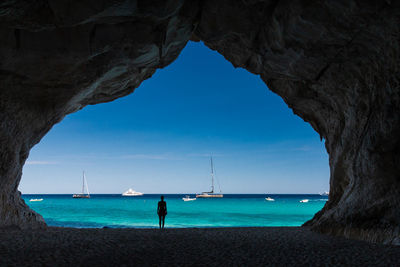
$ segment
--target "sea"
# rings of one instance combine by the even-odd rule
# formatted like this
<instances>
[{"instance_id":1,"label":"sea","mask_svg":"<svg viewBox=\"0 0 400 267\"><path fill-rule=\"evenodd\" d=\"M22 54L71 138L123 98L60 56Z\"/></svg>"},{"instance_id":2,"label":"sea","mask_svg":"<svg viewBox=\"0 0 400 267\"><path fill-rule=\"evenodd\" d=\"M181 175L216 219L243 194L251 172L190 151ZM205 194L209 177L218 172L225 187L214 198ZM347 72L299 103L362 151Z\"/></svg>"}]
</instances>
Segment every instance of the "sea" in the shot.
<instances>
[{"instance_id":1,"label":"sea","mask_svg":"<svg viewBox=\"0 0 400 267\"><path fill-rule=\"evenodd\" d=\"M223 198L203 198L186 202L181 199L188 194L164 194L168 212L164 226L173 228L200 227L251 227L274 226L299 226L313 217L315 213L322 209L329 197L315 194L225 194ZM31 208L42 215L48 225L61 227L94 228L108 227L113 228L153 228L158 227L157 204L160 199L160 194L146 194L142 196L126 197L115 194L93 194L90 199L73 199L71 194L59 195L47 195L22 195L22 197ZM271 197L276 201L267 201L265 197ZM41 201L29 201L32 199L44 199ZM304 199L308 199L308 202L299 202ZM192 193L190 197L196 197Z\"/></svg>"}]
</instances>

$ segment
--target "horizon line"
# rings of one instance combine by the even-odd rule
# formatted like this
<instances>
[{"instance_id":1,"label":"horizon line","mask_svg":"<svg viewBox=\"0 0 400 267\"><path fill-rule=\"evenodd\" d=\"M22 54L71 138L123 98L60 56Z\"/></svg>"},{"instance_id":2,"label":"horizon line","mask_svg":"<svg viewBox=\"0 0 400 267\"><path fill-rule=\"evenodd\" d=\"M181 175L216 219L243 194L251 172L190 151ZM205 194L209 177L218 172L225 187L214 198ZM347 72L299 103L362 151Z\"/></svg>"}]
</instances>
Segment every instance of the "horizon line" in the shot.
<instances>
[{"instance_id":1,"label":"horizon line","mask_svg":"<svg viewBox=\"0 0 400 267\"><path fill-rule=\"evenodd\" d=\"M321 193L221 193L224 195L297 195L301 194L306 195L321 195ZM21 193L21 195L72 195L77 193ZM143 195L171 195L190 194L200 194L198 193L143 193ZM89 195L122 195L122 193L92 193ZM139 196L134 196L137 197L141 197Z\"/></svg>"}]
</instances>

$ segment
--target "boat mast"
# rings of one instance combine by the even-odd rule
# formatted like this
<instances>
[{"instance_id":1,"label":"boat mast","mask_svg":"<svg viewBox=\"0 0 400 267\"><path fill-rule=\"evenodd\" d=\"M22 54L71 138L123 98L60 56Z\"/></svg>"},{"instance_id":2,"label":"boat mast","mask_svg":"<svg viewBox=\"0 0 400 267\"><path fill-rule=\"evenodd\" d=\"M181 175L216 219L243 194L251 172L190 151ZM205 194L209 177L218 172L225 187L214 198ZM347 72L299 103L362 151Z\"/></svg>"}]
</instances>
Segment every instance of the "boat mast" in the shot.
<instances>
[{"instance_id":1,"label":"boat mast","mask_svg":"<svg viewBox=\"0 0 400 267\"><path fill-rule=\"evenodd\" d=\"M85 179L85 173L83 170L83 176L82 189L82 196L84 193Z\"/></svg>"},{"instance_id":2,"label":"boat mast","mask_svg":"<svg viewBox=\"0 0 400 267\"><path fill-rule=\"evenodd\" d=\"M84 175L85 180L84 178L85 181L87 193L88 196L90 196L90 194L87 181L85 176Z\"/></svg>"},{"instance_id":3,"label":"boat mast","mask_svg":"<svg viewBox=\"0 0 400 267\"><path fill-rule=\"evenodd\" d=\"M210 157L211 167L211 172L212 184L212 188L211 193L214 193L214 178L213 163L212 156Z\"/></svg>"}]
</instances>

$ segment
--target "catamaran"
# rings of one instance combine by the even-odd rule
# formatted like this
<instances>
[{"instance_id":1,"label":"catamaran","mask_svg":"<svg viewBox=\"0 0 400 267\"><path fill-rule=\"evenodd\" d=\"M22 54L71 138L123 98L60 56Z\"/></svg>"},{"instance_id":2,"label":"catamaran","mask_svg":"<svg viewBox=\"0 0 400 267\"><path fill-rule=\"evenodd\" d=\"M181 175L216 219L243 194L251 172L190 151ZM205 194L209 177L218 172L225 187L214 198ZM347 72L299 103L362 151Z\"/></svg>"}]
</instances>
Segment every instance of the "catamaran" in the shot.
<instances>
[{"instance_id":1,"label":"catamaran","mask_svg":"<svg viewBox=\"0 0 400 267\"><path fill-rule=\"evenodd\" d=\"M83 170L83 178L82 189L82 193L78 194L73 194L72 198L90 198L90 195L87 183L85 176L85 172ZM87 194L85 194L85 185L86 187Z\"/></svg>"},{"instance_id":2,"label":"catamaran","mask_svg":"<svg viewBox=\"0 0 400 267\"><path fill-rule=\"evenodd\" d=\"M211 169L211 180L212 178L211 191L209 192L203 192L200 194L196 194L196 198L222 198L223 196L220 189L220 193L214 193L214 169L212 157L210 157Z\"/></svg>"}]
</instances>

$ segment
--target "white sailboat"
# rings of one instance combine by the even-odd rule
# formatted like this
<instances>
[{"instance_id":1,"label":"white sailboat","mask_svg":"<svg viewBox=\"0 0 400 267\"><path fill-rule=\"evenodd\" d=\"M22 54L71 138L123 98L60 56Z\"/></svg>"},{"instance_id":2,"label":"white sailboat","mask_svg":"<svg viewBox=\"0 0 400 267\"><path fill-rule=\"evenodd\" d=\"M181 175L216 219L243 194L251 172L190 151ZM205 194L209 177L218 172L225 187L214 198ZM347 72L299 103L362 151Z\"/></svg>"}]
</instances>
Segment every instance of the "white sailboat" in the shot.
<instances>
[{"instance_id":1,"label":"white sailboat","mask_svg":"<svg viewBox=\"0 0 400 267\"><path fill-rule=\"evenodd\" d=\"M121 196L142 196L143 194L144 193L138 192L130 188L125 192L121 194L123 195Z\"/></svg>"},{"instance_id":2,"label":"white sailboat","mask_svg":"<svg viewBox=\"0 0 400 267\"><path fill-rule=\"evenodd\" d=\"M90 195L87 183L85 176L85 172L83 170L83 176L82 189L82 193L77 194L73 194L72 198L90 198ZM87 194L85 194L85 185L86 187Z\"/></svg>"},{"instance_id":3,"label":"white sailboat","mask_svg":"<svg viewBox=\"0 0 400 267\"><path fill-rule=\"evenodd\" d=\"M203 192L200 194L196 194L196 198L222 198L223 196L220 189L220 193L214 193L214 169L212 157L210 157L211 169L211 180L212 178L211 191L209 192Z\"/></svg>"}]
</instances>

